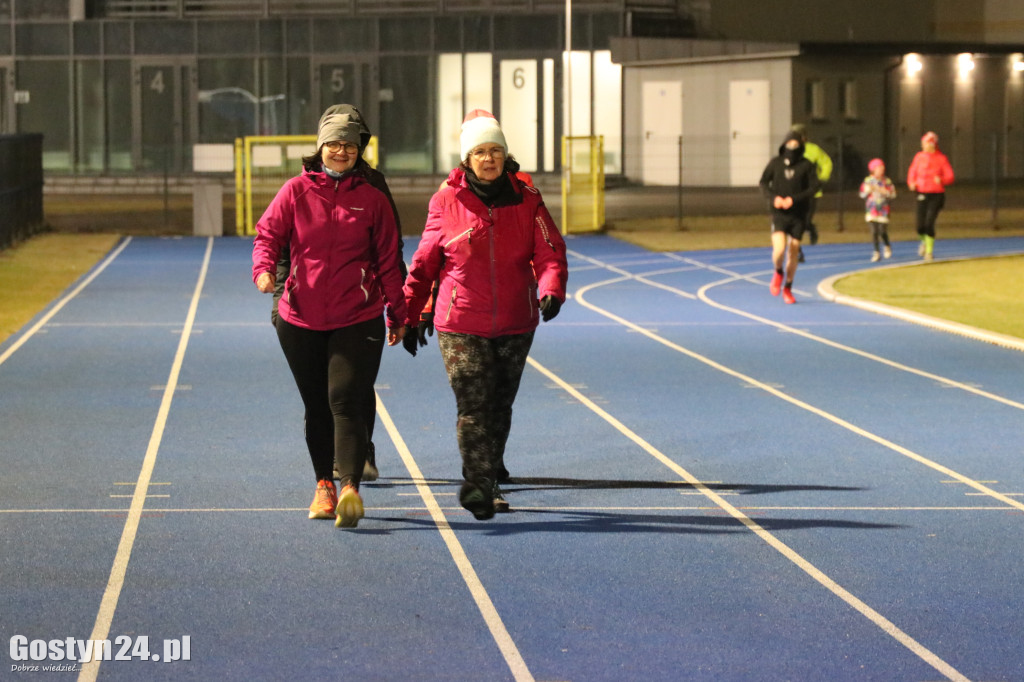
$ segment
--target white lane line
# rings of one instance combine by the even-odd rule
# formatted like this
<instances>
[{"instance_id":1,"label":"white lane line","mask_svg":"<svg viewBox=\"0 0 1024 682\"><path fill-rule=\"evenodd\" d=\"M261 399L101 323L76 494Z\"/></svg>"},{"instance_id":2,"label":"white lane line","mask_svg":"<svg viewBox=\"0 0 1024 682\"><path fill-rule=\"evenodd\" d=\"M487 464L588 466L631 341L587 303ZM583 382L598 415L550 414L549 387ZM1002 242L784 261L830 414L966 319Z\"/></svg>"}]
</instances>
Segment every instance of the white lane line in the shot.
<instances>
[{"instance_id":1,"label":"white lane line","mask_svg":"<svg viewBox=\"0 0 1024 682\"><path fill-rule=\"evenodd\" d=\"M516 682L533 682L534 678L471 563L453 531L429 486L418 482L416 487L467 586ZM377 412L410 474L413 479L422 480L423 475L378 394L376 400Z\"/></svg>"},{"instance_id":2,"label":"white lane line","mask_svg":"<svg viewBox=\"0 0 1024 682\"><path fill-rule=\"evenodd\" d=\"M904 511L908 512L929 511L973 512L980 511L1019 512L1004 506L736 506L741 510L764 511L868 511ZM673 511L721 510L717 507L685 505L655 506L524 506L517 503L516 510L571 511ZM164 508L148 506L143 516L177 513L292 513L309 511L306 507L222 508ZM0 509L0 514L105 514L109 515L128 514L128 508L26 509ZM366 511L387 512L426 512L423 506L365 506ZM460 506L439 506L439 509L460 512L465 510Z\"/></svg>"},{"instance_id":3,"label":"white lane line","mask_svg":"<svg viewBox=\"0 0 1024 682\"><path fill-rule=\"evenodd\" d=\"M757 388L878 444L937 471L1005 504L1024 511L1024 504L994 490L935 461L858 426L840 417L802 401L768 384L719 363L707 357L664 338L628 320L588 302L584 295L591 289L622 281L623 277L583 286L576 294L576 300L585 307L690 358L737 379L753 388ZM906 369L945 383L958 384L947 379L911 368ZM1001 398L1000 402L1016 405L1024 406ZM975 392L969 386L963 389ZM992 395L993 400L1001 397ZM774 324L769 319L764 322Z\"/></svg>"},{"instance_id":4,"label":"white lane line","mask_svg":"<svg viewBox=\"0 0 1024 682\"><path fill-rule=\"evenodd\" d=\"M194 322L201 294L209 266L214 241L210 236L179 342L138 479L106 588L104 592L90 639L95 640L106 640L123 586L128 564L133 547L156 460ZM83 664L78 678L79 682L92 682L97 678L101 661L95 660Z\"/></svg>"},{"instance_id":5,"label":"white lane line","mask_svg":"<svg viewBox=\"0 0 1024 682\"><path fill-rule=\"evenodd\" d=\"M127 246L132 238L128 237L81 282L52 308L23 335L0 355L0 366L57 314L65 305L75 297L99 275Z\"/></svg>"},{"instance_id":6,"label":"white lane line","mask_svg":"<svg viewBox=\"0 0 1024 682\"><path fill-rule=\"evenodd\" d=\"M684 480L699 490L719 508L738 521L816 581L860 613L894 639L950 680L967 682L968 678L886 618L828 576L788 546L675 462L592 401L532 358L527 358L530 365L559 385L567 392ZM580 291L576 298L582 302Z\"/></svg>"},{"instance_id":7,"label":"white lane line","mask_svg":"<svg viewBox=\"0 0 1024 682\"><path fill-rule=\"evenodd\" d=\"M908 373L932 380L940 384L974 394L1014 408L1024 410L1024 403L989 392L967 383L957 381L903 364L829 339L761 316L718 303L707 296L707 291L712 288L738 281L747 281L757 284L763 284L755 275L746 275L691 259L672 255L675 258L690 265L696 265L710 271L726 275L726 278L702 286L696 295L661 283L653 283L657 288L675 293L680 296L699 300L712 307L750 320L757 323L772 327L893 368ZM600 285L612 284L629 279L643 283L652 284L645 276L635 275L616 267L604 264L605 269L625 276L604 281ZM597 265L602 265L601 261L577 254L573 254ZM594 288L599 285L590 285L586 288ZM668 271L661 271L657 274L664 274Z\"/></svg>"}]
</instances>

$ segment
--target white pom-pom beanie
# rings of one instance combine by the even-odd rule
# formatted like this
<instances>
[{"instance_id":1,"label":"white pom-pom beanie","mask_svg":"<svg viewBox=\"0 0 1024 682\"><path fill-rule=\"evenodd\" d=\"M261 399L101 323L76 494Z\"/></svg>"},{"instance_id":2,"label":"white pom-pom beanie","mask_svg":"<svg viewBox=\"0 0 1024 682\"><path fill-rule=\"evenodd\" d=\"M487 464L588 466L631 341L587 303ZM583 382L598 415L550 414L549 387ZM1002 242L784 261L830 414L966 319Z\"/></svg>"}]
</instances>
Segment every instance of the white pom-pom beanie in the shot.
<instances>
[{"instance_id":1,"label":"white pom-pom beanie","mask_svg":"<svg viewBox=\"0 0 1024 682\"><path fill-rule=\"evenodd\" d=\"M478 146L485 143L494 143L500 145L507 152L507 144L500 126L494 115L484 109L474 109L468 113L461 127L460 140L461 159L466 159L471 151Z\"/></svg>"}]
</instances>

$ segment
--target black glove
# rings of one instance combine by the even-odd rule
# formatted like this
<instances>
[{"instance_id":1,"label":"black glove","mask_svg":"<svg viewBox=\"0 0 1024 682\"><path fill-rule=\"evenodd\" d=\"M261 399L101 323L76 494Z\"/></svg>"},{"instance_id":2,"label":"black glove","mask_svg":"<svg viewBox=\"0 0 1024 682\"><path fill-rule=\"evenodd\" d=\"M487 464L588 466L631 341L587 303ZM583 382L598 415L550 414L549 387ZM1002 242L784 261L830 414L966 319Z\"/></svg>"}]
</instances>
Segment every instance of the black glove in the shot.
<instances>
[{"instance_id":1,"label":"black glove","mask_svg":"<svg viewBox=\"0 0 1024 682\"><path fill-rule=\"evenodd\" d=\"M427 335L432 336L434 333L434 323L433 325L434 314L432 313L422 313L417 329L418 342L420 346L427 346Z\"/></svg>"},{"instance_id":2,"label":"black glove","mask_svg":"<svg viewBox=\"0 0 1024 682\"><path fill-rule=\"evenodd\" d=\"M542 316L543 321L547 322L556 317L560 311L561 303L557 298L552 295L546 295L540 301L539 306Z\"/></svg>"},{"instance_id":3,"label":"black glove","mask_svg":"<svg viewBox=\"0 0 1024 682\"><path fill-rule=\"evenodd\" d=\"M405 335L403 336L402 343L406 351L414 357L416 356L418 347L418 337L417 328L407 325L405 328Z\"/></svg>"}]
</instances>

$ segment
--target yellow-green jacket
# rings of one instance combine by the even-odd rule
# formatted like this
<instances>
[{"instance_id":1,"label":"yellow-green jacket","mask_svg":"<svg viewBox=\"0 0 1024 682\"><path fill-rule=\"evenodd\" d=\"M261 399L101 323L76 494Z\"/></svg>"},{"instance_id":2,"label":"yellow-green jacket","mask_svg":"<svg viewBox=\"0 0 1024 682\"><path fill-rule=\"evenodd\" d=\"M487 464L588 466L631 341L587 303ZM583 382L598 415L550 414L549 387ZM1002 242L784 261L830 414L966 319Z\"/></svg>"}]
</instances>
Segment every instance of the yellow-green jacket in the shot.
<instances>
[{"instance_id":1,"label":"yellow-green jacket","mask_svg":"<svg viewBox=\"0 0 1024 682\"><path fill-rule=\"evenodd\" d=\"M833 168L833 164L831 159L827 153L819 146L811 142L805 142L804 157L809 160L814 164L819 182L819 186L823 186L830 179ZM815 194L815 198L821 198L824 193L820 190Z\"/></svg>"}]
</instances>

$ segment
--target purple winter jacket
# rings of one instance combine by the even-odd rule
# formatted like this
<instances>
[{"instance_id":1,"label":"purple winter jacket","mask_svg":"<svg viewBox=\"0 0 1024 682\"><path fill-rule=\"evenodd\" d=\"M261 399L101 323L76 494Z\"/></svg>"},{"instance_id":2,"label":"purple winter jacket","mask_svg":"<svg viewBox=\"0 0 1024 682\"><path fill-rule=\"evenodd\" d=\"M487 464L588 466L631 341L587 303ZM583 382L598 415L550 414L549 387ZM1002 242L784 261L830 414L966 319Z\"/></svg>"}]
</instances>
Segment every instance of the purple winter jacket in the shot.
<instances>
[{"instance_id":1,"label":"purple winter jacket","mask_svg":"<svg viewBox=\"0 0 1024 682\"><path fill-rule=\"evenodd\" d=\"M392 208L386 197L358 174L350 174L337 181L322 172L307 172L285 182L257 224L253 250L253 282L264 272L275 274L280 250L286 244L290 245L291 267L279 305L279 317L294 325L315 330L336 329L372 319L386 311L388 327L395 328L405 323L406 310L398 259L398 238Z\"/></svg>"},{"instance_id":2,"label":"purple winter jacket","mask_svg":"<svg viewBox=\"0 0 1024 682\"><path fill-rule=\"evenodd\" d=\"M409 324L415 327L435 280L440 279L438 295L433 307L435 328L440 331L468 334L490 338L533 331L539 323L538 300L549 294L564 302L568 270L565 244L537 190L522 183L512 174L510 180L523 201L513 205L489 207L466 185L463 169L456 169L449 175L448 182L431 198L426 224L405 284Z\"/></svg>"}]
</instances>

